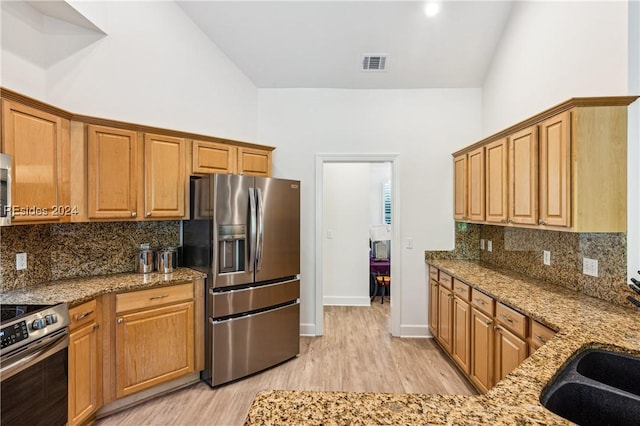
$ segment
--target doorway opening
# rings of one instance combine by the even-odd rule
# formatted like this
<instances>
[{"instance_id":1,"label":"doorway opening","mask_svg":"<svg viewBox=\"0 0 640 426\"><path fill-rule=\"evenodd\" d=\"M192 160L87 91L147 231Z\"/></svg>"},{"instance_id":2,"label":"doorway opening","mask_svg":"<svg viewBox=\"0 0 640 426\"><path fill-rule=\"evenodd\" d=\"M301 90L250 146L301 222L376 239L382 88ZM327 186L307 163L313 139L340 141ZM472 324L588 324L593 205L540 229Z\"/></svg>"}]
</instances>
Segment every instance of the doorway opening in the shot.
<instances>
[{"instance_id":1,"label":"doorway opening","mask_svg":"<svg viewBox=\"0 0 640 426\"><path fill-rule=\"evenodd\" d=\"M390 329L392 336L400 336L400 299L402 283L400 272L400 232L399 213L399 159L397 154L329 154L316 156L316 310L315 315L316 335L322 335L324 330L323 317L325 305L369 306L372 292L370 266L372 256L390 258L390 272L393 282L386 294L390 296L384 303L390 303L391 316ZM376 297L377 304L382 301Z\"/></svg>"}]
</instances>

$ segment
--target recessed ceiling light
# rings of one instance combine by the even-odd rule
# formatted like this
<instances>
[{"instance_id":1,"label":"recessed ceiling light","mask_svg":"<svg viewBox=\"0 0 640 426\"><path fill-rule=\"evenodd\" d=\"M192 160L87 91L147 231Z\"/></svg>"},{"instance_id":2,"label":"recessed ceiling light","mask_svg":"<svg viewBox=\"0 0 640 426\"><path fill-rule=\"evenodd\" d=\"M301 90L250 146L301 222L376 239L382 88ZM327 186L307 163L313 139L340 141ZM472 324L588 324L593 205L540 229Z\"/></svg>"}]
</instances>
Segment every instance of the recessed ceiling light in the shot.
<instances>
[{"instance_id":1,"label":"recessed ceiling light","mask_svg":"<svg viewBox=\"0 0 640 426\"><path fill-rule=\"evenodd\" d=\"M426 16L431 17L432 17L438 14L440 10L440 3L438 2L427 2L424 8L424 12Z\"/></svg>"}]
</instances>

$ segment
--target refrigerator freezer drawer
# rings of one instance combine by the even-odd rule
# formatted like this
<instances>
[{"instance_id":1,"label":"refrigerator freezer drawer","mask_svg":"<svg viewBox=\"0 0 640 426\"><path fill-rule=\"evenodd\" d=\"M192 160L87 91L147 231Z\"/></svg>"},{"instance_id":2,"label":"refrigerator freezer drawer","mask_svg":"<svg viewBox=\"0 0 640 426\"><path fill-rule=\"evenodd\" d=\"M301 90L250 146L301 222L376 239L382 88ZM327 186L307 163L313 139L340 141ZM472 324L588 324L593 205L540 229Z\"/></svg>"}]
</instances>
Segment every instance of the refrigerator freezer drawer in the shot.
<instances>
[{"instance_id":1,"label":"refrigerator freezer drawer","mask_svg":"<svg viewBox=\"0 0 640 426\"><path fill-rule=\"evenodd\" d=\"M296 356L299 352L299 302L296 303L260 313L223 321L214 321L210 319L210 330L213 349L211 363L207 366L210 370L212 387L249 375L280 363Z\"/></svg>"},{"instance_id":2,"label":"refrigerator freezer drawer","mask_svg":"<svg viewBox=\"0 0 640 426\"><path fill-rule=\"evenodd\" d=\"M222 292L216 292L210 291L209 296L209 302L210 311L207 313L214 318L218 318L261 309L289 302L298 299L300 295L299 284L299 280L295 279L289 281L237 290Z\"/></svg>"}]
</instances>

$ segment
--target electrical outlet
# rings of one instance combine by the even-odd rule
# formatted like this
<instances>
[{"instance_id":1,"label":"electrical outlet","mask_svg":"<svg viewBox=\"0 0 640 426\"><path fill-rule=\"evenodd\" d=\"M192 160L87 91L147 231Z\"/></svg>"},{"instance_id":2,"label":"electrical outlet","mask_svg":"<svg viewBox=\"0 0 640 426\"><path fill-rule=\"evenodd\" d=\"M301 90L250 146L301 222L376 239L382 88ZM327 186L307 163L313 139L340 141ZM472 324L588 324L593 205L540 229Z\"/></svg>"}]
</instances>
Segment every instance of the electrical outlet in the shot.
<instances>
[{"instance_id":1,"label":"electrical outlet","mask_svg":"<svg viewBox=\"0 0 640 426\"><path fill-rule=\"evenodd\" d=\"M23 270L27 269L27 253L17 253L16 256L16 270Z\"/></svg>"},{"instance_id":2,"label":"electrical outlet","mask_svg":"<svg viewBox=\"0 0 640 426\"><path fill-rule=\"evenodd\" d=\"M480 246L481 250L485 250L485 241L486 240L482 239L480 241Z\"/></svg>"},{"instance_id":3,"label":"electrical outlet","mask_svg":"<svg viewBox=\"0 0 640 426\"><path fill-rule=\"evenodd\" d=\"M493 241L489 240L487 242L487 250L490 252L492 252L492 242Z\"/></svg>"},{"instance_id":4,"label":"electrical outlet","mask_svg":"<svg viewBox=\"0 0 640 426\"><path fill-rule=\"evenodd\" d=\"M551 255L550 251L544 250L543 253L543 261L545 265L550 265L551 263Z\"/></svg>"},{"instance_id":5,"label":"electrical outlet","mask_svg":"<svg viewBox=\"0 0 640 426\"><path fill-rule=\"evenodd\" d=\"M594 259L587 258L583 258L583 274L591 276L598 277L598 260Z\"/></svg>"}]
</instances>

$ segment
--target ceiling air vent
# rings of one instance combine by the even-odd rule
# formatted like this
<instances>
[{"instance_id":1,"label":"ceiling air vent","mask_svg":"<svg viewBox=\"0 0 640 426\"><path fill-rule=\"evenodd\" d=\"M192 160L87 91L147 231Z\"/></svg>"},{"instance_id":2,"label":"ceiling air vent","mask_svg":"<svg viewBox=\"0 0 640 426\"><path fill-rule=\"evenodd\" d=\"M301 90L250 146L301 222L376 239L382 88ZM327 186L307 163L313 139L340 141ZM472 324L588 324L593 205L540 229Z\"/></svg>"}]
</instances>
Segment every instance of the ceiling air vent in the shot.
<instances>
[{"instance_id":1,"label":"ceiling air vent","mask_svg":"<svg viewBox=\"0 0 640 426\"><path fill-rule=\"evenodd\" d=\"M361 71L385 71L386 63L388 55L384 54L377 54L375 55L363 55L362 60L362 66Z\"/></svg>"}]
</instances>

